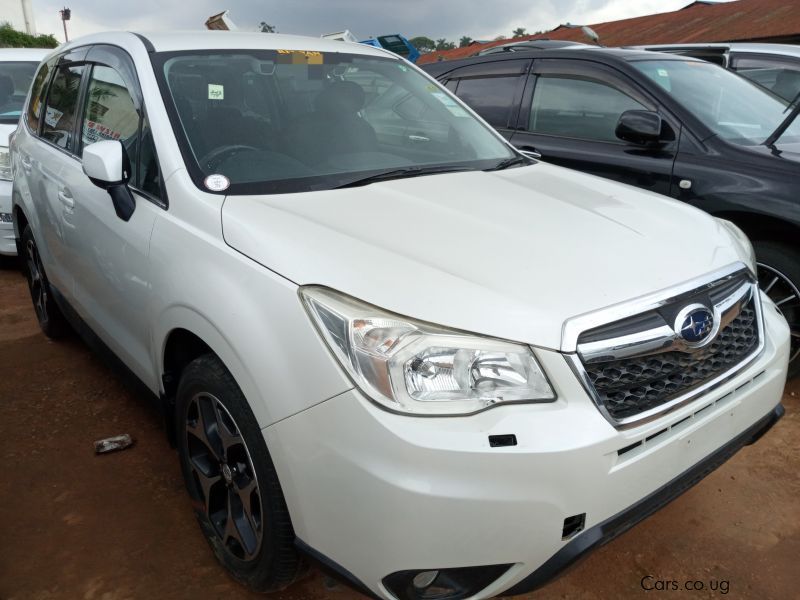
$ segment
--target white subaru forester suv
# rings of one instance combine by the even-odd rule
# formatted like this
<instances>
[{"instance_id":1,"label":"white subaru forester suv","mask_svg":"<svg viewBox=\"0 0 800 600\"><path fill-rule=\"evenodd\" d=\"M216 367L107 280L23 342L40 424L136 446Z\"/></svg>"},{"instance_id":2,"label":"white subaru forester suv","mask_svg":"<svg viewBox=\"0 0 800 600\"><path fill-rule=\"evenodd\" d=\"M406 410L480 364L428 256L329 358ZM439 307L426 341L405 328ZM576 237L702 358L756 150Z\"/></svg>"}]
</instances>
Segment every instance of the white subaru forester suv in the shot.
<instances>
[{"instance_id":1,"label":"white subaru forester suv","mask_svg":"<svg viewBox=\"0 0 800 600\"><path fill-rule=\"evenodd\" d=\"M220 562L238 579L257 590L280 590L301 573L304 555L320 561L375 598L438 600L520 593L540 586L582 555L652 513L770 428L783 412L780 401L787 370L789 331L772 302L757 291L751 245L737 228L680 203L609 181L537 162L517 152L445 88L399 57L373 47L299 37L224 32L139 34L120 32L81 38L53 52L41 65L12 148L15 226L39 323L49 337L64 333L68 324L115 355L158 398L174 438L200 525Z\"/></svg>"}]
</instances>

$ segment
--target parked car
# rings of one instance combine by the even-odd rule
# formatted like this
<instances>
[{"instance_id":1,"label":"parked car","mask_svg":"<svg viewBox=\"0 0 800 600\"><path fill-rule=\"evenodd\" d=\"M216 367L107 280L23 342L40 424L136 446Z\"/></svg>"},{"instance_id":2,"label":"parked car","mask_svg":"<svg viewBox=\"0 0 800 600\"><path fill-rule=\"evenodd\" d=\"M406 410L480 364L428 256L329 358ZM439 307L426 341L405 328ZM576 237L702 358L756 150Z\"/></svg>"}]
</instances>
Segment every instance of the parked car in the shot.
<instances>
[{"instance_id":1,"label":"parked car","mask_svg":"<svg viewBox=\"0 0 800 600\"><path fill-rule=\"evenodd\" d=\"M739 225L754 242L759 263L758 281L786 315L793 333L791 373L800 371L800 120L793 121L788 104L745 79L704 61L666 54L594 47L536 51L524 51L424 65L425 69L466 102L516 146L541 157L545 161L609 178L682 200ZM784 123L790 123L783 134L772 141L772 134Z\"/></svg>"},{"instance_id":2,"label":"parked car","mask_svg":"<svg viewBox=\"0 0 800 600\"><path fill-rule=\"evenodd\" d=\"M11 166L8 148L8 138L15 130L34 74L39 63L49 51L37 49L12 49L0 48L0 256L16 256L16 248L11 207Z\"/></svg>"},{"instance_id":3,"label":"parked car","mask_svg":"<svg viewBox=\"0 0 800 600\"><path fill-rule=\"evenodd\" d=\"M717 64L735 72L757 83L788 101L794 100L800 93L800 46L785 44L747 43L714 43L706 44L661 45L640 47L647 50L671 53L698 58Z\"/></svg>"},{"instance_id":4,"label":"parked car","mask_svg":"<svg viewBox=\"0 0 800 600\"><path fill-rule=\"evenodd\" d=\"M74 41L45 58L21 126L13 141L15 219L37 318L46 336L63 334L68 323L119 359L153 393L170 424L199 524L219 561L239 580L259 591L281 589L301 572L301 555L311 555L372 596L388 599L483 598L537 588L583 554L649 515L770 428L781 415L790 333L773 302L756 287L753 247L737 226L670 199L526 158L440 85L394 54L365 45L281 35L164 32L146 36L111 32Z\"/></svg>"}]
</instances>

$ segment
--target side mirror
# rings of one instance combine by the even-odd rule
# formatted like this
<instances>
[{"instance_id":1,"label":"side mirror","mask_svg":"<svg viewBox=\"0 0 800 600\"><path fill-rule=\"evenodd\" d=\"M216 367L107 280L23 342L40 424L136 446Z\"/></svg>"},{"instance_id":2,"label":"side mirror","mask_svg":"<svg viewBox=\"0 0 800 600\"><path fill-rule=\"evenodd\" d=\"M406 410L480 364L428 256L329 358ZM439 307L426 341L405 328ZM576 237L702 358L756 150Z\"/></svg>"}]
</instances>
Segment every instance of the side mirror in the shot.
<instances>
[{"instance_id":1,"label":"side mirror","mask_svg":"<svg viewBox=\"0 0 800 600\"><path fill-rule=\"evenodd\" d=\"M643 110L630 110L625 112L621 115L616 128L615 133L618 138L624 141L642 145L654 144L661 141L662 131L662 118L657 113Z\"/></svg>"},{"instance_id":2,"label":"side mirror","mask_svg":"<svg viewBox=\"0 0 800 600\"><path fill-rule=\"evenodd\" d=\"M118 141L107 140L97 142L84 148L82 156L83 170L93 184L108 192L112 200L117 216L124 221L129 221L135 209L135 200L128 186L131 171L129 158L123 144Z\"/></svg>"}]
</instances>

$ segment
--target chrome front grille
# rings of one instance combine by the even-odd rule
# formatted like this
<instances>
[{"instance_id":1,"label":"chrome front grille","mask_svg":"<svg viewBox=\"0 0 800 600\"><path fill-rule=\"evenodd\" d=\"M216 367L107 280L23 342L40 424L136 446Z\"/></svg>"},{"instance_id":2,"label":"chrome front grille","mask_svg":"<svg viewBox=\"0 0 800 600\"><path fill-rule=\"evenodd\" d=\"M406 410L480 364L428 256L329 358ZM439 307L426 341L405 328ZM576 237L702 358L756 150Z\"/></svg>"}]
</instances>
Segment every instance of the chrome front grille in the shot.
<instances>
[{"instance_id":1,"label":"chrome front grille","mask_svg":"<svg viewBox=\"0 0 800 600\"><path fill-rule=\"evenodd\" d=\"M576 353L571 356L573 366L603 415L616 426L624 426L657 416L689 401L707 389L736 372L759 352L763 344L760 301L756 282L748 270L739 270L638 310L628 316L586 329L577 336ZM713 319L695 323L692 310L702 316L713 315ZM695 329L700 330L704 338L699 342L692 338Z\"/></svg>"}]
</instances>

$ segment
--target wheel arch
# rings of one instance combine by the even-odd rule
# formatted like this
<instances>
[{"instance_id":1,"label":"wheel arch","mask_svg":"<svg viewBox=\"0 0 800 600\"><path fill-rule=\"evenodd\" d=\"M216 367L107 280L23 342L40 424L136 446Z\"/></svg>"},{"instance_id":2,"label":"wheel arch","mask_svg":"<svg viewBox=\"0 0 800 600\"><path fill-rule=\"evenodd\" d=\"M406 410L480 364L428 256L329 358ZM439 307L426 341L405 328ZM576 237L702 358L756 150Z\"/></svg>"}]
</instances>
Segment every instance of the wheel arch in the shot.
<instances>
[{"instance_id":1,"label":"wheel arch","mask_svg":"<svg viewBox=\"0 0 800 600\"><path fill-rule=\"evenodd\" d=\"M19 253L19 242L25 229L29 224L29 219L24 209L21 204L14 202L12 208L12 213L15 235L18 246L18 255Z\"/></svg>"},{"instance_id":2,"label":"wheel arch","mask_svg":"<svg viewBox=\"0 0 800 600\"><path fill-rule=\"evenodd\" d=\"M714 213L714 216L731 221L741 228L752 240L762 240L786 243L796 247L800 246L800 225L795 224L775 217L758 213L743 211L722 211Z\"/></svg>"},{"instance_id":3,"label":"wheel arch","mask_svg":"<svg viewBox=\"0 0 800 600\"><path fill-rule=\"evenodd\" d=\"M161 395L168 436L173 439L175 428L175 398L183 369L195 359L204 354L214 354L231 374L247 400L261 428L267 426L271 421L266 405L261 399L255 382L234 347L219 329L208 319L191 308L181 306L169 309L159 321L157 338L161 341L157 367L162 386Z\"/></svg>"}]
</instances>

